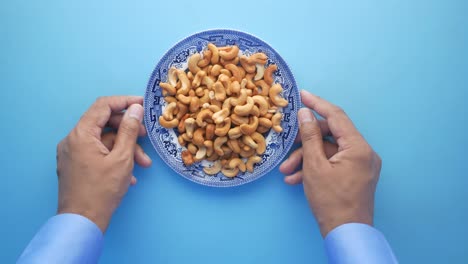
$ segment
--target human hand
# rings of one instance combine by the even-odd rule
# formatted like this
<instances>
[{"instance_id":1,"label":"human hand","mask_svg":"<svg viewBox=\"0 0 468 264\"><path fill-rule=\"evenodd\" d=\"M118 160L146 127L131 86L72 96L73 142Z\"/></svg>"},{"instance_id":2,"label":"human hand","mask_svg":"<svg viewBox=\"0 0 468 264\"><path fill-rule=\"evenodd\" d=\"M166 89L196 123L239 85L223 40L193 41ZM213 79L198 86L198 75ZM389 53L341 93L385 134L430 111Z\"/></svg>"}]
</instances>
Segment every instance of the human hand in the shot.
<instances>
[{"instance_id":1,"label":"human hand","mask_svg":"<svg viewBox=\"0 0 468 264\"><path fill-rule=\"evenodd\" d=\"M321 98L302 90L301 95L304 104L326 119L318 120L310 109L304 108L300 109L298 114L302 147L291 154L289 158L281 164L280 171L286 175L285 182L289 184L296 184L303 182L306 196L313 213L319 225L322 236L325 237L331 230L340 225L353 222L373 225L374 195L381 168L381 159L373 150L358 131L343 110ZM323 136L332 136L336 144L328 141L324 141ZM301 164L302 162L302 170L297 171Z\"/></svg>"},{"instance_id":2,"label":"human hand","mask_svg":"<svg viewBox=\"0 0 468 264\"><path fill-rule=\"evenodd\" d=\"M76 126L65 139L60 142L57 147L57 171L59 182L58 214L65 213L73 213L83 215L95 223L104 233L110 221L112 215L131 184L136 184L136 179L132 174L134 161L141 166L146 167L151 166L151 160L136 142L138 135L143 136L146 132L141 122L143 118L142 97L132 96L113 96L99 98L82 117ZM117 129L117 133L113 132L102 133L105 127Z\"/></svg>"}]
</instances>

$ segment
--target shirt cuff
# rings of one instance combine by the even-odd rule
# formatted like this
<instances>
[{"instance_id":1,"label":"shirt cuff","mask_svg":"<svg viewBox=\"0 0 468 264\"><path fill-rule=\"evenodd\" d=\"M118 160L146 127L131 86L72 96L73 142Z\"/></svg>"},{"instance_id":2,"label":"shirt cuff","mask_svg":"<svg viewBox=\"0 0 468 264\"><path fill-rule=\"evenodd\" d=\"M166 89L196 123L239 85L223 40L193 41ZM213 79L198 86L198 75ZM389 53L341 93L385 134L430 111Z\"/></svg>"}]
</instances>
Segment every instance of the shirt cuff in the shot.
<instances>
[{"instance_id":1,"label":"shirt cuff","mask_svg":"<svg viewBox=\"0 0 468 264\"><path fill-rule=\"evenodd\" d=\"M20 257L17 263L97 263L103 246L103 235L100 229L92 221L85 217L80 215L67 213L57 215L49 219L31 241Z\"/></svg>"},{"instance_id":2,"label":"shirt cuff","mask_svg":"<svg viewBox=\"0 0 468 264\"><path fill-rule=\"evenodd\" d=\"M348 223L337 227L328 233L325 239L325 246L328 257L329 263L380 263L384 264L389 263L399 263L394 255L390 246L381 232L374 228L368 225L359 223Z\"/></svg>"}]
</instances>

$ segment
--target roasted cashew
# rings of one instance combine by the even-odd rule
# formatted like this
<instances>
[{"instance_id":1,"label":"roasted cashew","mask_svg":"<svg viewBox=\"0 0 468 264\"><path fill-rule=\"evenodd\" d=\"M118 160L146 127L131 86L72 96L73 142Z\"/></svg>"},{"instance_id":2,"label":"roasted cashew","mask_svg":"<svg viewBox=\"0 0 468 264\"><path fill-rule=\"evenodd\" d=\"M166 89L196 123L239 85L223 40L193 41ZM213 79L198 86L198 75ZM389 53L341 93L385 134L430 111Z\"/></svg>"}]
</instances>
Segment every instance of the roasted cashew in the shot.
<instances>
[{"instance_id":1,"label":"roasted cashew","mask_svg":"<svg viewBox=\"0 0 468 264\"><path fill-rule=\"evenodd\" d=\"M272 127L275 132L280 133L281 133L283 129L282 129L281 125L282 113L277 112L271 119L272 123Z\"/></svg>"},{"instance_id":2,"label":"roasted cashew","mask_svg":"<svg viewBox=\"0 0 468 264\"><path fill-rule=\"evenodd\" d=\"M205 50L203 53L203 58L198 62L198 66L202 68L203 68L209 65L211 61L212 53L210 50Z\"/></svg>"},{"instance_id":3,"label":"roasted cashew","mask_svg":"<svg viewBox=\"0 0 468 264\"><path fill-rule=\"evenodd\" d=\"M241 124L240 127L241 132L245 135L250 135L256 131L258 126L258 117L254 116L251 116L250 119L250 123L246 124Z\"/></svg>"},{"instance_id":4,"label":"roasted cashew","mask_svg":"<svg viewBox=\"0 0 468 264\"><path fill-rule=\"evenodd\" d=\"M187 146L187 150L193 155L195 155L198 150L198 147L193 144L194 143L189 143Z\"/></svg>"},{"instance_id":5,"label":"roasted cashew","mask_svg":"<svg viewBox=\"0 0 468 264\"><path fill-rule=\"evenodd\" d=\"M246 163L246 167L247 171L252 172L254 171L254 164L261 162L262 158L258 156L251 156L253 157L249 157Z\"/></svg>"},{"instance_id":6,"label":"roasted cashew","mask_svg":"<svg viewBox=\"0 0 468 264\"><path fill-rule=\"evenodd\" d=\"M194 78L194 74L191 74L193 73L189 71L189 72L186 73L187 77L188 78L190 82L192 82Z\"/></svg>"},{"instance_id":7,"label":"roasted cashew","mask_svg":"<svg viewBox=\"0 0 468 264\"><path fill-rule=\"evenodd\" d=\"M241 89L240 92L240 94L238 98L232 98L231 101L230 100L232 106L244 105L246 103L248 95L247 94L247 89ZM245 78L242 82L243 84L244 82Z\"/></svg>"},{"instance_id":8,"label":"roasted cashew","mask_svg":"<svg viewBox=\"0 0 468 264\"><path fill-rule=\"evenodd\" d=\"M231 83L230 90L231 94L239 94L240 92L240 83L236 80L232 82Z\"/></svg>"},{"instance_id":9,"label":"roasted cashew","mask_svg":"<svg viewBox=\"0 0 468 264\"><path fill-rule=\"evenodd\" d=\"M161 88L163 92L163 96L168 96L166 95L172 96L176 94L176 88L170 84L169 83L161 82L160 81L159 85Z\"/></svg>"},{"instance_id":10,"label":"roasted cashew","mask_svg":"<svg viewBox=\"0 0 468 264\"><path fill-rule=\"evenodd\" d=\"M203 90L204 94L201 98L200 96L200 104L202 104L202 105L209 102L210 100L209 94L209 90L207 89L205 89Z\"/></svg>"},{"instance_id":11,"label":"roasted cashew","mask_svg":"<svg viewBox=\"0 0 468 264\"><path fill-rule=\"evenodd\" d=\"M205 159L208 161L215 161L219 160L219 155L215 153L211 154L213 155L207 155L209 156Z\"/></svg>"},{"instance_id":12,"label":"roasted cashew","mask_svg":"<svg viewBox=\"0 0 468 264\"><path fill-rule=\"evenodd\" d=\"M184 124L185 122L185 132L189 138L193 138L193 133L195 130L195 119L192 118L192 117L188 117L190 118L185 119Z\"/></svg>"},{"instance_id":13,"label":"roasted cashew","mask_svg":"<svg viewBox=\"0 0 468 264\"><path fill-rule=\"evenodd\" d=\"M223 68L223 69L220 70L220 75L223 74L229 77L230 78L232 77L232 73L228 70Z\"/></svg>"},{"instance_id":14,"label":"roasted cashew","mask_svg":"<svg viewBox=\"0 0 468 264\"><path fill-rule=\"evenodd\" d=\"M258 95L256 95L252 97L253 100L255 105L257 105L261 116L264 116L268 111L269 106L267 101L264 96Z\"/></svg>"},{"instance_id":15,"label":"roasted cashew","mask_svg":"<svg viewBox=\"0 0 468 264\"><path fill-rule=\"evenodd\" d=\"M228 133L231 127L231 120L228 116L228 118L225 118L223 123L225 124L223 126L221 123L216 125L215 134L216 136L221 137L226 136Z\"/></svg>"},{"instance_id":16,"label":"roasted cashew","mask_svg":"<svg viewBox=\"0 0 468 264\"><path fill-rule=\"evenodd\" d=\"M211 59L211 63L213 64L217 64L219 61L219 54L218 49L214 44L210 43L207 46L208 49L210 50L212 54Z\"/></svg>"},{"instance_id":17,"label":"roasted cashew","mask_svg":"<svg viewBox=\"0 0 468 264\"><path fill-rule=\"evenodd\" d=\"M198 67L198 63L201 59L201 55L200 53L196 53L189 57L188 62L188 67L191 73L194 75L199 71L201 70L199 66Z\"/></svg>"},{"instance_id":18,"label":"roasted cashew","mask_svg":"<svg viewBox=\"0 0 468 264\"><path fill-rule=\"evenodd\" d=\"M227 118L229 114L229 110L225 108L223 108L223 109L217 112L212 115L212 119L216 124L220 124L221 123Z\"/></svg>"},{"instance_id":19,"label":"roasted cashew","mask_svg":"<svg viewBox=\"0 0 468 264\"><path fill-rule=\"evenodd\" d=\"M204 86L200 87L197 87L195 90L195 95L199 97L205 96L204 95ZM199 73L202 72L201 70Z\"/></svg>"},{"instance_id":20,"label":"roasted cashew","mask_svg":"<svg viewBox=\"0 0 468 264\"><path fill-rule=\"evenodd\" d=\"M179 134L178 138L178 142L181 146L185 146L186 144L186 142L181 134L180 136Z\"/></svg>"},{"instance_id":21,"label":"roasted cashew","mask_svg":"<svg viewBox=\"0 0 468 264\"><path fill-rule=\"evenodd\" d=\"M247 135L244 135L242 139L242 140L245 144L251 148L256 149L258 146L258 144L253 140L251 136ZM248 150L250 149L245 149L244 147L244 150Z\"/></svg>"},{"instance_id":22,"label":"roasted cashew","mask_svg":"<svg viewBox=\"0 0 468 264\"><path fill-rule=\"evenodd\" d=\"M224 145L220 148L223 150L224 156L222 156L228 158L232 156L233 151L228 146Z\"/></svg>"},{"instance_id":23,"label":"roasted cashew","mask_svg":"<svg viewBox=\"0 0 468 264\"><path fill-rule=\"evenodd\" d=\"M255 64L251 64L249 58L247 56L243 55L240 58L240 63L243 68L244 68L247 73L255 73L256 69L256 68Z\"/></svg>"},{"instance_id":24,"label":"roasted cashew","mask_svg":"<svg viewBox=\"0 0 468 264\"><path fill-rule=\"evenodd\" d=\"M239 171L245 172L246 170L246 164L239 158L234 158L229 161L228 166L230 168L237 168L241 170Z\"/></svg>"},{"instance_id":25,"label":"roasted cashew","mask_svg":"<svg viewBox=\"0 0 468 264\"><path fill-rule=\"evenodd\" d=\"M207 140L212 140L214 138L214 134L216 127L214 124L207 124L206 127L206 131L205 136Z\"/></svg>"},{"instance_id":26,"label":"roasted cashew","mask_svg":"<svg viewBox=\"0 0 468 264\"><path fill-rule=\"evenodd\" d=\"M222 108L221 109L218 105L212 104L213 105L209 105L208 108L209 109L214 113L215 113L221 110Z\"/></svg>"},{"instance_id":27,"label":"roasted cashew","mask_svg":"<svg viewBox=\"0 0 468 264\"><path fill-rule=\"evenodd\" d=\"M264 117L260 117L259 120L259 126L263 126L269 128L273 127L272 126L272 121L269 119Z\"/></svg>"},{"instance_id":28,"label":"roasted cashew","mask_svg":"<svg viewBox=\"0 0 468 264\"><path fill-rule=\"evenodd\" d=\"M195 145L199 146L203 146L205 140L204 137L205 133L205 129L201 128L197 128L193 134L193 139L192 141Z\"/></svg>"},{"instance_id":29,"label":"roasted cashew","mask_svg":"<svg viewBox=\"0 0 468 264\"><path fill-rule=\"evenodd\" d=\"M171 96L165 96L164 99L167 103L177 102L177 99L175 97Z\"/></svg>"},{"instance_id":30,"label":"roasted cashew","mask_svg":"<svg viewBox=\"0 0 468 264\"><path fill-rule=\"evenodd\" d=\"M189 109L191 113L193 113L197 112L200 107L200 101L198 97L194 96L195 97L191 97L190 105Z\"/></svg>"},{"instance_id":31,"label":"roasted cashew","mask_svg":"<svg viewBox=\"0 0 468 264\"><path fill-rule=\"evenodd\" d=\"M260 124L257 129L257 133L258 132L262 134L263 134L269 131L271 127L260 126Z\"/></svg>"},{"instance_id":32,"label":"roasted cashew","mask_svg":"<svg viewBox=\"0 0 468 264\"><path fill-rule=\"evenodd\" d=\"M185 124L185 120L189 118L190 116L189 114L185 114L182 118L178 119L180 120L178 125L177 128L177 129L180 134L185 133L186 129Z\"/></svg>"},{"instance_id":33,"label":"roasted cashew","mask_svg":"<svg viewBox=\"0 0 468 264\"><path fill-rule=\"evenodd\" d=\"M207 76L205 76L202 80L202 84L207 86L208 89L212 89L212 87L214 83L213 79L211 77Z\"/></svg>"},{"instance_id":34,"label":"roasted cashew","mask_svg":"<svg viewBox=\"0 0 468 264\"><path fill-rule=\"evenodd\" d=\"M239 173L239 168L232 169L230 168L223 168L221 171L226 177L233 178Z\"/></svg>"},{"instance_id":35,"label":"roasted cashew","mask_svg":"<svg viewBox=\"0 0 468 264\"><path fill-rule=\"evenodd\" d=\"M258 64L256 64L256 70L257 72L254 78L255 82L256 81L263 79L264 73L265 70L264 65Z\"/></svg>"},{"instance_id":36,"label":"roasted cashew","mask_svg":"<svg viewBox=\"0 0 468 264\"><path fill-rule=\"evenodd\" d=\"M265 82L269 85L272 85L274 81L273 73L277 70L277 65L275 64L271 64L265 69L264 74L264 78Z\"/></svg>"},{"instance_id":37,"label":"roasted cashew","mask_svg":"<svg viewBox=\"0 0 468 264\"><path fill-rule=\"evenodd\" d=\"M187 142L192 142L192 138L189 138L187 134L185 133L181 135L184 141Z\"/></svg>"},{"instance_id":38,"label":"roasted cashew","mask_svg":"<svg viewBox=\"0 0 468 264\"><path fill-rule=\"evenodd\" d=\"M236 139L242 136L242 131L241 133L240 127L235 127L233 128L232 128L228 131L228 135L230 139Z\"/></svg>"},{"instance_id":39,"label":"roasted cashew","mask_svg":"<svg viewBox=\"0 0 468 264\"><path fill-rule=\"evenodd\" d=\"M224 49L219 51L219 55L222 59L227 60L232 60L238 56L239 50L238 46L232 46L227 49Z\"/></svg>"},{"instance_id":40,"label":"roasted cashew","mask_svg":"<svg viewBox=\"0 0 468 264\"><path fill-rule=\"evenodd\" d=\"M192 88L196 88L199 87L203 79L206 75L206 72L201 70L199 71L198 71L194 78L192 82Z\"/></svg>"},{"instance_id":41,"label":"roasted cashew","mask_svg":"<svg viewBox=\"0 0 468 264\"><path fill-rule=\"evenodd\" d=\"M212 119L213 113L210 109L202 109L198 114L196 118L196 122L199 127L205 127L207 123L206 120Z\"/></svg>"},{"instance_id":42,"label":"roasted cashew","mask_svg":"<svg viewBox=\"0 0 468 264\"><path fill-rule=\"evenodd\" d=\"M179 120L176 118L173 119L169 121L167 120L161 115L159 118L159 124L165 128L174 128L178 126Z\"/></svg>"},{"instance_id":43,"label":"roasted cashew","mask_svg":"<svg viewBox=\"0 0 468 264\"><path fill-rule=\"evenodd\" d=\"M183 94L179 94L176 96L179 101L180 102L186 105L189 105L191 100L191 96L187 96Z\"/></svg>"},{"instance_id":44,"label":"roasted cashew","mask_svg":"<svg viewBox=\"0 0 468 264\"><path fill-rule=\"evenodd\" d=\"M174 117L174 113L177 108L177 103L173 102L167 105L163 113L163 116L167 121L171 121Z\"/></svg>"},{"instance_id":45,"label":"roasted cashew","mask_svg":"<svg viewBox=\"0 0 468 264\"><path fill-rule=\"evenodd\" d=\"M255 85L260 88L259 94L263 96L269 96L269 93L270 85L268 85L264 80L260 80L255 82Z\"/></svg>"},{"instance_id":46,"label":"roasted cashew","mask_svg":"<svg viewBox=\"0 0 468 264\"><path fill-rule=\"evenodd\" d=\"M249 117L245 116L242 116L242 117L235 114L230 115L232 123L239 126L243 124L247 124L249 121Z\"/></svg>"},{"instance_id":47,"label":"roasted cashew","mask_svg":"<svg viewBox=\"0 0 468 264\"><path fill-rule=\"evenodd\" d=\"M235 106L234 111L234 113L240 116L245 116L249 114L251 110L254 105L254 102L252 98L251 97L247 97L247 99L246 104L242 105L239 105Z\"/></svg>"},{"instance_id":48,"label":"roasted cashew","mask_svg":"<svg viewBox=\"0 0 468 264\"><path fill-rule=\"evenodd\" d=\"M211 156L214 152L213 145L214 144L212 140L206 140L204 143L205 148L206 146L206 152L207 150L206 155L207 157Z\"/></svg>"},{"instance_id":49,"label":"roasted cashew","mask_svg":"<svg viewBox=\"0 0 468 264\"><path fill-rule=\"evenodd\" d=\"M260 115L260 111L259 109L255 104L250 112L250 115L253 116L259 117Z\"/></svg>"},{"instance_id":50,"label":"roasted cashew","mask_svg":"<svg viewBox=\"0 0 468 264\"><path fill-rule=\"evenodd\" d=\"M177 73L177 69L175 67L171 67L168 72L168 83L174 87L177 85L178 78Z\"/></svg>"},{"instance_id":51,"label":"roasted cashew","mask_svg":"<svg viewBox=\"0 0 468 264\"><path fill-rule=\"evenodd\" d=\"M196 153L195 159L198 161L200 161L206 156L206 152L207 150L205 146L201 146Z\"/></svg>"},{"instance_id":52,"label":"roasted cashew","mask_svg":"<svg viewBox=\"0 0 468 264\"><path fill-rule=\"evenodd\" d=\"M187 95L191 89L191 83L187 76L185 72L181 70L177 70L177 75L181 83L181 87L177 90L177 94L180 94Z\"/></svg>"},{"instance_id":53,"label":"roasted cashew","mask_svg":"<svg viewBox=\"0 0 468 264\"><path fill-rule=\"evenodd\" d=\"M211 68L210 75L214 77L216 77L220 75L221 73L220 71L223 69L221 65L217 64L215 65Z\"/></svg>"},{"instance_id":54,"label":"roasted cashew","mask_svg":"<svg viewBox=\"0 0 468 264\"><path fill-rule=\"evenodd\" d=\"M213 146L214 150L219 156L223 156L224 154L224 152L222 148L223 144L227 142L228 138L226 137L219 137L215 139Z\"/></svg>"},{"instance_id":55,"label":"roasted cashew","mask_svg":"<svg viewBox=\"0 0 468 264\"><path fill-rule=\"evenodd\" d=\"M231 139L227 141L228 146L229 146L234 153L239 153L241 152L241 148L240 147L237 139Z\"/></svg>"},{"instance_id":56,"label":"roasted cashew","mask_svg":"<svg viewBox=\"0 0 468 264\"><path fill-rule=\"evenodd\" d=\"M223 110L224 108L228 109L229 113L231 111L232 105L231 101L234 99L232 97L228 97L230 98L225 99L222 106Z\"/></svg>"},{"instance_id":57,"label":"roasted cashew","mask_svg":"<svg viewBox=\"0 0 468 264\"><path fill-rule=\"evenodd\" d=\"M215 99L219 101L224 101L226 98L226 93L225 89L223 85L220 81L217 81L214 85Z\"/></svg>"},{"instance_id":58,"label":"roasted cashew","mask_svg":"<svg viewBox=\"0 0 468 264\"><path fill-rule=\"evenodd\" d=\"M181 155L183 163L187 166L188 166L192 165L195 161L194 162L193 155L187 150L183 150L185 151L182 151Z\"/></svg>"},{"instance_id":59,"label":"roasted cashew","mask_svg":"<svg viewBox=\"0 0 468 264\"><path fill-rule=\"evenodd\" d=\"M204 167L204 172L209 175L214 175L220 172L222 167L221 164L222 163L218 160L212 163L214 164L210 167Z\"/></svg>"},{"instance_id":60,"label":"roasted cashew","mask_svg":"<svg viewBox=\"0 0 468 264\"><path fill-rule=\"evenodd\" d=\"M279 107L284 107L288 105L288 101L281 96L283 89L280 84L275 84L270 88L269 93L270 99L273 104Z\"/></svg>"},{"instance_id":61,"label":"roasted cashew","mask_svg":"<svg viewBox=\"0 0 468 264\"><path fill-rule=\"evenodd\" d=\"M265 139L262 134L258 133L259 132L254 132L250 137L254 140L257 145L257 148L255 148L258 155L262 155L266 150L266 143Z\"/></svg>"},{"instance_id":62,"label":"roasted cashew","mask_svg":"<svg viewBox=\"0 0 468 264\"><path fill-rule=\"evenodd\" d=\"M240 156L244 158L248 158L255 154L256 151L254 150L256 149L250 148L251 149L247 151L245 150L241 150Z\"/></svg>"},{"instance_id":63,"label":"roasted cashew","mask_svg":"<svg viewBox=\"0 0 468 264\"><path fill-rule=\"evenodd\" d=\"M220 60L220 64L224 66L229 65L227 64L232 64L237 65L239 62L239 57L236 57L232 60L226 60L222 58Z\"/></svg>"},{"instance_id":64,"label":"roasted cashew","mask_svg":"<svg viewBox=\"0 0 468 264\"><path fill-rule=\"evenodd\" d=\"M226 67L225 68L230 71L233 77L239 82L243 81L242 80L242 74L238 67L234 64L228 64L224 66Z\"/></svg>"},{"instance_id":65,"label":"roasted cashew","mask_svg":"<svg viewBox=\"0 0 468 264\"><path fill-rule=\"evenodd\" d=\"M262 53L255 53L249 57L249 63L252 64L258 64L265 65L267 62L268 58L266 54Z\"/></svg>"}]
</instances>

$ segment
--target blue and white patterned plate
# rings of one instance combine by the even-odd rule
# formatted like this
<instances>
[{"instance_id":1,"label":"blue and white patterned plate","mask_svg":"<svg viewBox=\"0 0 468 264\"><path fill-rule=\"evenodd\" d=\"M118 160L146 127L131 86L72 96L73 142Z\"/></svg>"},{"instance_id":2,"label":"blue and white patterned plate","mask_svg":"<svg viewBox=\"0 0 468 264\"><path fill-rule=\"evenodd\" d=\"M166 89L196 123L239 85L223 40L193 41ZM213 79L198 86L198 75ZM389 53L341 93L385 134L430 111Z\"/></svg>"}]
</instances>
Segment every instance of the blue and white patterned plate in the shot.
<instances>
[{"instance_id":1,"label":"blue and white patterned plate","mask_svg":"<svg viewBox=\"0 0 468 264\"><path fill-rule=\"evenodd\" d=\"M144 101L145 117L145 125L152 144L164 162L176 172L182 176L194 182L204 185L216 187L229 187L241 185L255 180L265 175L281 162L292 146L298 131L297 112L301 104L299 92L294 77L286 63L277 52L266 43L258 38L246 33L232 30L218 29L200 32L190 36L179 42L168 51L159 62L154 70L148 83ZM205 49L208 43L212 43L219 47L230 45L237 45L244 54L248 55L258 52L264 52L269 58L267 64L277 64L278 70L274 73L275 83L281 83L284 90L283 95L289 102L288 106L282 109L283 115L282 125L283 133L277 133L271 130L266 137L267 145L266 151L262 156L262 161L255 166L253 173L247 172L241 173L234 178L229 178L220 173L214 176L206 175L203 170L203 166L208 164L207 160L187 167L183 163L181 157L182 148L178 142L176 132L172 129L166 129L159 124L158 119L166 106L159 83L167 81L168 69L173 66L180 69L187 69L187 61L190 56Z\"/></svg>"}]
</instances>

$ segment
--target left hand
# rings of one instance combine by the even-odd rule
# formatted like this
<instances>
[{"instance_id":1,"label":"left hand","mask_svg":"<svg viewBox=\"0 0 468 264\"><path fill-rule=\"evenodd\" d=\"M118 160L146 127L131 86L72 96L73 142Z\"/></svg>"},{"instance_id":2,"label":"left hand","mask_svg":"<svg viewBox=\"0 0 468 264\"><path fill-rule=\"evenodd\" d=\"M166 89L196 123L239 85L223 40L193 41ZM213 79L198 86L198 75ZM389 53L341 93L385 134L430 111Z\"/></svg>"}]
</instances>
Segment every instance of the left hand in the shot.
<instances>
[{"instance_id":1,"label":"left hand","mask_svg":"<svg viewBox=\"0 0 468 264\"><path fill-rule=\"evenodd\" d=\"M107 228L113 213L126 193L130 185L136 184L136 179L132 174L134 162L144 167L151 166L151 160L137 143L137 137L145 135L145 129L141 122L143 118L142 97L131 96L100 97L82 117L76 126L65 139L60 142L57 147L57 171L59 182L59 190L58 213L73 213L83 215L95 223L104 233ZM102 133L105 127L117 129L117 133L113 132Z\"/></svg>"}]
</instances>

